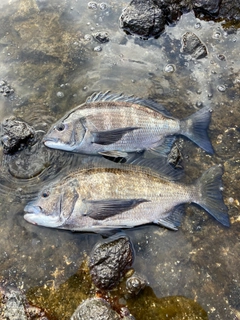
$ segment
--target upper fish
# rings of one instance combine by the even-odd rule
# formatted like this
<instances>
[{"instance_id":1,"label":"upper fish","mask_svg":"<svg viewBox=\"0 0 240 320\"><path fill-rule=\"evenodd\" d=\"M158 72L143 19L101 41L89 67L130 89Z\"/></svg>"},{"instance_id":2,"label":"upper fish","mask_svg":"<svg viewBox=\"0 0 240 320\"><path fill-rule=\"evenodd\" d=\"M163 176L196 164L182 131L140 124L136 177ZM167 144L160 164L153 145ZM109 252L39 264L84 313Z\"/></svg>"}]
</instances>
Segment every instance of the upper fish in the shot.
<instances>
[{"instance_id":1,"label":"upper fish","mask_svg":"<svg viewBox=\"0 0 240 320\"><path fill-rule=\"evenodd\" d=\"M130 228L141 225L152 223L176 230L180 224L183 211L183 204L192 202L203 208L222 224L226 226L230 225L227 207L224 203L222 196L222 168L218 166L210 167L195 183L188 185L164 179L150 170L140 167L126 165L120 167L98 168L91 168L75 171L64 178L51 184L40 192L36 199L26 205L24 218L29 222L34 224L54 228L65 229L76 231L96 232L106 234L112 230L122 228Z\"/></svg>"},{"instance_id":2,"label":"upper fish","mask_svg":"<svg viewBox=\"0 0 240 320\"><path fill-rule=\"evenodd\" d=\"M170 116L163 106L153 101L137 98L132 96L126 97L121 94L115 95L109 92L101 93L94 93L85 103L77 107L68 113L53 126L43 139L44 143L47 147L86 154L100 154L111 157L127 157L128 153L150 150L154 150L159 151L164 144L170 148L173 140L168 138L179 134L187 137L200 147L209 153L213 153L213 149L208 137L207 132L211 117L211 112L209 108L205 107L183 120L179 120Z\"/></svg>"}]
</instances>

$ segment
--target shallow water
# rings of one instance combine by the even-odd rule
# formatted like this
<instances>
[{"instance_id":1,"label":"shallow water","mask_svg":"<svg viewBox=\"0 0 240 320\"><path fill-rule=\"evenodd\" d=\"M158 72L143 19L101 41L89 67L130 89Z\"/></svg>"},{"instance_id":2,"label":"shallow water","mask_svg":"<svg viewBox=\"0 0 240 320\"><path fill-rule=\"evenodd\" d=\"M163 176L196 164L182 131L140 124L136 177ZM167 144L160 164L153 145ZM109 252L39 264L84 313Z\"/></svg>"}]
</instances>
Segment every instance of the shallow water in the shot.
<instances>
[{"instance_id":1,"label":"shallow water","mask_svg":"<svg viewBox=\"0 0 240 320\"><path fill-rule=\"evenodd\" d=\"M5 1L0 3L0 75L14 88L15 93L9 97L0 96L0 119L13 115L27 122L38 130L39 142L13 157L6 157L1 150L0 189L1 212L0 217L0 278L7 280L25 290L41 285L59 286L75 273L84 258L84 253L88 254L101 235L75 233L33 226L23 220L23 207L46 182L64 175L73 168L91 160L87 157L46 149L41 142L43 133L68 110L84 102L86 98L94 92L107 90L151 98L164 104L175 117L185 118L203 105L209 105L213 111L209 134L216 153L212 156L199 149L190 141L180 139L187 182L191 182L212 165L221 163L224 167L224 200L228 206L232 225L228 230L195 206L186 206L186 214L177 233L154 226L146 226L125 232L131 237L136 250L135 269L145 275L157 296L180 295L196 300L209 314L209 319L234 319L240 316L239 240L240 222L239 211L240 145L239 118L240 66L239 53L240 32L230 33L222 28L221 23L207 22L195 18L193 13L184 14L176 26L168 27L159 39L145 41L125 34L119 27L118 19L127 1L106 1L107 8L101 9L98 0L96 8L90 9L86 0L55 0L50 3L45 0ZM208 52L207 58L195 60L181 52L181 36L188 31L194 32L206 45ZM92 34L98 31L108 31L110 42L101 45L93 39Z\"/></svg>"}]
</instances>

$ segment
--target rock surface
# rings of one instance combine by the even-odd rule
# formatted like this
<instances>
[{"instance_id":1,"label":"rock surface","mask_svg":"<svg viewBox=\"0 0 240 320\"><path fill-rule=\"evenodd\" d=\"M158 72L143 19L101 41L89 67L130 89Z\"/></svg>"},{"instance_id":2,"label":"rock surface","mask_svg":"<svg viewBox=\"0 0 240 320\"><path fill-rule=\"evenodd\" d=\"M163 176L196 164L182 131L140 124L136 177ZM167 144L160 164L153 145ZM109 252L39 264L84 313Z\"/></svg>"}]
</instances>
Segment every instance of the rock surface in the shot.
<instances>
[{"instance_id":1,"label":"rock surface","mask_svg":"<svg viewBox=\"0 0 240 320\"><path fill-rule=\"evenodd\" d=\"M138 0L133 0L123 11L122 15L120 17L120 26L126 33L131 34L136 34L142 38L147 39L151 37L158 37L164 29L166 23L164 14L162 10L156 5L154 1L150 0L144 0L146 1Z\"/></svg>"},{"instance_id":2,"label":"rock surface","mask_svg":"<svg viewBox=\"0 0 240 320\"><path fill-rule=\"evenodd\" d=\"M26 123L22 121L19 121L15 119L6 119L2 124L2 132L1 141L3 145L4 153L11 154L12 154L24 148L24 147L34 136L34 130Z\"/></svg>"},{"instance_id":3,"label":"rock surface","mask_svg":"<svg viewBox=\"0 0 240 320\"><path fill-rule=\"evenodd\" d=\"M109 303L108 303L104 300L100 298L95 298L93 299L89 299L85 300L82 304L81 303L74 313L71 318L71 320L119 320L121 319L117 312L111 309L111 307Z\"/></svg>"},{"instance_id":4,"label":"rock surface","mask_svg":"<svg viewBox=\"0 0 240 320\"><path fill-rule=\"evenodd\" d=\"M104 290L108 290L114 288L119 282L122 277L125 273L131 266L133 262L134 258L134 252L132 244L127 236L120 235L109 238L102 243L98 243L94 248L90 256L89 266L92 279L97 288Z\"/></svg>"},{"instance_id":5,"label":"rock surface","mask_svg":"<svg viewBox=\"0 0 240 320\"><path fill-rule=\"evenodd\" d=\"M206 47L201 41L194 33L190 32L186 32L182 37L182 47L181 49L183 53L191 55L194 58L199 59L203 58L207 56L207 51Z\"/></svg>"}]
</instances>

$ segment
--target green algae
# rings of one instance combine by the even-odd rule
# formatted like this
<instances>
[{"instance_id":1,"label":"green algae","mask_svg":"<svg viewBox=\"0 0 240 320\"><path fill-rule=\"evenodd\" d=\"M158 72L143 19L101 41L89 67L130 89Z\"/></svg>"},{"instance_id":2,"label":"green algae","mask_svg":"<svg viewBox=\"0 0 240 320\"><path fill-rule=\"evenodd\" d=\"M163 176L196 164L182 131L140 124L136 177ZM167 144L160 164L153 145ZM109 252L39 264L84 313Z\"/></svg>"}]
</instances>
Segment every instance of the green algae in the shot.
<instances>
[{"instance_id":1,"label":"green algae","mask_svg":"<svg viewBox=\"0 0 240 320\"><path fill-rule=\"evenodd\" d=\"M90 276L87 259L81 265L78 271L65 282L55 289L53 285L31 288L26 294L27 298L30 303L39 307L47 311L50 320L65 320L69 319L75 310L84 300L95 296L99 296L104 298L111 304L113 309L119 311L121 307L126 306L136 319L147 320L154 320L158 319L165 320L208 320L207 312L196 302L183 296L173 296L161 298L157 297L151 287L148 286L143 289L139 295L129 295L125 290L125 283L124 278L116 289L106 292L99 292L93 285Z\"/></svg>"}]
</instances>

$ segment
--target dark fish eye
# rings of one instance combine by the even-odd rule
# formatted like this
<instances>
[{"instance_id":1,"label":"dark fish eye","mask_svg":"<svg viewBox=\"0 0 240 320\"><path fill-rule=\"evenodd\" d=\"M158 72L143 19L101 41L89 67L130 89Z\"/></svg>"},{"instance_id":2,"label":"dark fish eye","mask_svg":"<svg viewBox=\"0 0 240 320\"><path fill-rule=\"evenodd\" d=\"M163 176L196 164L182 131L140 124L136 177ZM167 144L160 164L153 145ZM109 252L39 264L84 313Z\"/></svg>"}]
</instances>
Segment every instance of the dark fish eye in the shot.
<instances>
[{"instance_id":1,"label":"dark fish eye","mask_svg":"<svg viewBox=\"0 0 240 320\"><path fill-rule=\"evenodd\" d=\"M63 131L65 129L65 125L62 123L60 123L60 124L56 126L56 129L59 131Z\"/></svg>"},{"instance_id":2,"label":"dark fish eye","mask_svg":"<svg viewBox=\"0 0 240 320\"><path fill-rule=\"evenodd\" d=\"M44 191L42 194L43 199L44 198L47 198L49 196L50 192L48 191Z\"/></svg>"}]
</instances>

